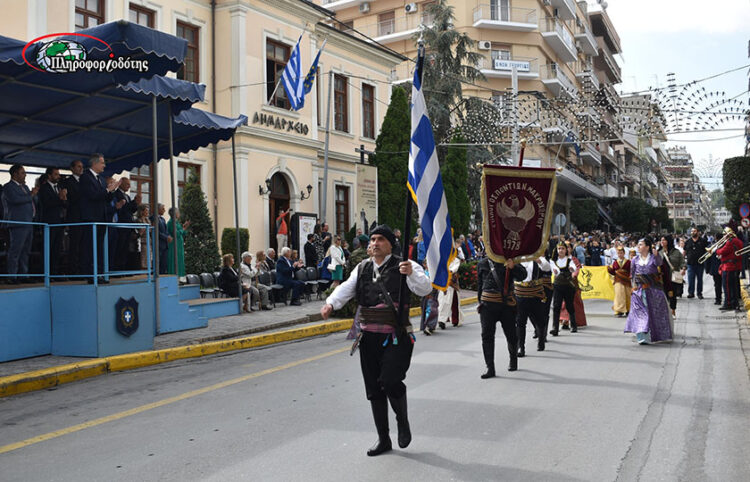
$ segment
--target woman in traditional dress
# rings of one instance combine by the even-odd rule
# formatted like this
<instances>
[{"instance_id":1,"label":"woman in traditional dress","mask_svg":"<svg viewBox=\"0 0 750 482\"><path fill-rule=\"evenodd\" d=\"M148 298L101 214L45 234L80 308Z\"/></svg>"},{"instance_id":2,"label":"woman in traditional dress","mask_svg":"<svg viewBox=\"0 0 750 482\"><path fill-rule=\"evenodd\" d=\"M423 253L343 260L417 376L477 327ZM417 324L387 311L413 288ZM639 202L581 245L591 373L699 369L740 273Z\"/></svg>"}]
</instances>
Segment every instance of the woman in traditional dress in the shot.
<instances>
[{"instance_id":1,"label":"woman in traditional dress","mask_svg":"<svg viewBox=\"0 0 750 482\"><path fill-rule=\"evenodd\" d=\"M683 290L683 283L686 267L684 254L676 247L671 235L663 235L660 240L660 246L659 250L666 266L664 270L664 288L668 298L672 316L676 316L677 297L681 297ZM672 283L666 283L667 279ZM669 274L666 273L668 268Z\"/></svg>"},{"instance_id":2,"label":"woman in traditional dress","mask_svg":"<svg viewBox=\"0 0 750 482\"><path fill-rule=\"evenodd\" d=\"M567 252L576 268L573 278L574 284L576 289L573 297L575 310L575 320L577 328L579 328L587 325L586 317L580 289L578 283L578 276L582 267L582 265L575 255L571 244L566 242ZM566 330L570 329L570 315L567 307L567 303L563 302L561 309L561 313L560 317L562 325L562 329Z\"/></svg>"},{"instance_id":3,"label":"woman in traditional dress","mask_svg":"<svg viewBox=\"0 0 750 482\"><path fill-rule=\"evenodd\" d=\"M174 207L169 209L170 220L167 224L167 230L170 237L174 231L173 227L176 222L176 238L168 245L167 260L168 274L176 274L180 277L186 276L184 254L184 237L186 230L190 225L190 221L186 221L183 226L180 222L180 211ZM174 251L176 245L177 253L178 270L175 270L175 258Z\"/></svg>"},{"instance_id":4,"label":"woman in traditional dress","mask_svg":"<svg viewBox=\"0 0 750 482\"><path fill-rule=\"evenodd\" d=\"M630 274L631 264L630 260L625 258L625 251L622 246L618 246L617 251L617 257L608 268L609 273L614 277L614 298L613 309L617 317L622 317L627 316L630 310L631 294L631 278Z\"/></svg>"},{"instance_id":5,"label":"woman in traditional dress","mask_svg":"<svg viewBox=\"0 0 750 482\"><path fill-rule=\"evenodd\" d=\"M455 327L461 326L463 321L463 315L460 308L460 287L457 273L460 265L459 258L454 258L449 267L451 274L451 281L446 290L439 293L438 298L438 304L439 308L438 317L438 323L441 329L445 329L447 321Z\"/></svg>"},{"instance_id":6,"label":"woman in traditional dress","mask_svg":"<svg viewBox=\"0 0 750 482\"><path fill-rule=\"evenodd\" d=\"M574 263L574 257L569 254L569 251L565 244L561 243L557 246L558 257L552 264L552 270L554 274L553 289L553 328L549 333L554 336L558 336L561 316L562 303L567 300L572 307L569 317L572 321L573 333L577 332L577 313L574 300L576 286L574 278L578 271L578 265Z\"/></svg>"},{"instance_id":7,"label":"woman in traditional dress","mask_svg":"<svg viewBox=\"0 0 750 482\"><path fill-rule=\"evenodd\" d=\"M652 241L647 237L638 242L638 255L631 263L631 279L633 287L630 312L626 322L625 333L635 333L638 344L647 344L652 342L672 340L672 332L670 324L670 316L667 298L663 289L663 276L661 266L663 261L660 255L652 252Z\"/></svg>"}]
</instances>

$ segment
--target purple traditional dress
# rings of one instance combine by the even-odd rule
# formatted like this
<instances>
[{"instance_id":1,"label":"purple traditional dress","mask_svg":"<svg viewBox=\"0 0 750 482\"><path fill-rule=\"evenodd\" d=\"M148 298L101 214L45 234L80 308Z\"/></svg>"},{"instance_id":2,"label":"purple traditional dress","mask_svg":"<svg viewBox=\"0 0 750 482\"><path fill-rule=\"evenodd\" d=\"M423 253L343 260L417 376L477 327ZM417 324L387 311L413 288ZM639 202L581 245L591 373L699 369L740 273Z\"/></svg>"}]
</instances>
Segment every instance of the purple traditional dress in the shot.
<instances>
[{"instance_id":1,"label":"purple traditional dress","mask_svg":"<svg viewBox=\"0 0 750 482\"><path fill-rule=\"evenodd\" d=\"M633 289L630 313L626 321L625 332L635 333L639 344L668 340L672 340L672 332L670 324L670 313L667 299L663 289L662 274L660 268L663 259L658 255L649 254L645 261L638 255L631 260L631 276Z\"/></svg>"}]
</instances>

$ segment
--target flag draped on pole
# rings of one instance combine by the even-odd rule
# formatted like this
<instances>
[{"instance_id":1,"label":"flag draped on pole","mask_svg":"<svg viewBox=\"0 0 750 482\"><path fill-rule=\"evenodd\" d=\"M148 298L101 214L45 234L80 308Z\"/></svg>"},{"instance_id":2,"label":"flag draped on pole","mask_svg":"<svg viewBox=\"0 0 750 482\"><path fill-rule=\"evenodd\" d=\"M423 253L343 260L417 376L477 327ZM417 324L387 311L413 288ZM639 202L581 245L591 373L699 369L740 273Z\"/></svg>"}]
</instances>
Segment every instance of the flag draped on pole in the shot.
<instances>
[{"instance_id":1,"label":"flag draped on pole","mask_svg":"<svg viewBox=\"0 0 750 482\"><path fill-rule=\"evenodd\" d=\"M304 91L303 96L300 103L300 108L304 103L304 95L308 94L312 89L313 84L315 80L317 72L317 68L320 56L327 42L327 38L321 46L316 56L304 81Z\"/></svg>"},{"instance_id":2,"label":"flag draped on pole","mask_svg":"<svg viewBox=\"0 0 750 482\"><path fill-rule=\"evenodd\" d=\"M431 124L429 120L421 83L424 57L424 49L420 46L413 84L411 104L411 140L409 158L408 188L418 207L421 228L426 251L426 259L430 278L434 287L440 289L445 289L450 281L449 265L455 256L454 246L450 221Z\"/></svg>"},{"instance_id":3,"label":"flag draped on pole","mask_svg":"<svg viewBox=\"0 0 750 482\"><path fill-rule=\"evenodd\" d=\"M291 104L292 109L296 111L301 108L304 103L304 87L301 72L300 43L302 36L301 35L293 50L291 55L282 75L282 82L288 98Z\"/></svg>"}]
</instances>

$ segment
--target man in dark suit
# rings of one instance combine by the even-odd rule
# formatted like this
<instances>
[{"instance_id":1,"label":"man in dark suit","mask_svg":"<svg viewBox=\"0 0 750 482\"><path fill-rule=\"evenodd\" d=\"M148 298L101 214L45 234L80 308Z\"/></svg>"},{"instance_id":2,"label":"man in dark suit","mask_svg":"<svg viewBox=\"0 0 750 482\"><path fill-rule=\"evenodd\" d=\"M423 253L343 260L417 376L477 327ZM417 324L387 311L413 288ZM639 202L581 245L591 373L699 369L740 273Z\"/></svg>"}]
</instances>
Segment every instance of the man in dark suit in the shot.
<instances>
[{"instance_id":1,"label":"man in dark suit","mask_svg":"<svg viewBox=\"0 0 750 482\"><path fill-rule=\"evenodd\" d=\"M102 223L112 221L107 217L113 197L113 193L119 186L119 181L113 181L106 183L102 174L105 167L105 162L102 154L96 153L89 160L89 168L84 171L79 180L81 198L80 205L82 222L91 222ZM88 282L93 283L94 272L93 267L93 248L91 228L87 226L82 234L82 255L84 270L83 274L92 274L92 279ZM105 231L104 227L100 226L95 229L96 235L97 259L98 273L103 272L104 235Z\"/></svg>"},{"instance_id":2,"label":"man in dark suit","mask_svg":"<svg viewBox=\"0 0 750 482\"><path fill-rule=\"evenodd\" d=\"M128 178L122 178L120 181L120 186L113 194L116 204L123 204L117 211L117 215L118 223L134 223L133 215L136 211L141 199L140 195L136 195L134 199L131 200L128 194L130 187L130 182ZM134 230L126 228L118 228L115 244L113 263L114 268L118 270L126 270L134 268L129 265L129 250Z\"/></svg>"},{"instance_id":3,"label":"man in dark suit","mask_svg":"<svg viewBox=\"0 0 750 482\"><path fill-rule=\"evenodd\" d=\"M317 252L315 246L312 242L315 236L314 234L307 234L307 241L304 246L305 262L307 267L317 267L318 260L317 257Z\"/></svg>"},{"instance_id":4,"label":"man in dark suit","mask_svg":"<svg viewBox=\"0 0 750 482\"><path fill-rule=\"evenodd\" d=\"M32 222L34 214L33 198L37 193L37 189L29 190L25 183L26 173L24 167L19 164L14 164L10 169L11 180L4 186L2 194L2 203L4 211L4 218L9 221ZM27 225L8 224L10 239L7 257L7 272L11 275L28 273L28 264L30 249L32 242L33 226ZM13 284L20 282L16 277L11 277L8 281Z\"/></svg>"},{"instance_id":5,"label":"man in dark suit","mask_svg":"<svg viewBox=\"0 0 750 482\"><path fill-rule=\"evenodd\" d=\"M276 251L272 248L268 248L266 251L266 263L269 268L269 270L273 270L276 269L277 260L276 259Z\"/></svg>"},{"instance_id":6,"label":"man in dark suit","mask_svg":"<svg viewBox=\"0 0 750 482\"><path fill-rule=\"evenodd\" d=\"M171 243L173 238L169 235L166 222L163 216L165 212L165 206L159 202L158 207L158 222L159 228L158 232L159 236L159 274L167 274L167 258L168 244Z\"/></svg>"},{"instance_id":7,"label":"man in dark suit","mask_svg":"<svg viewBox=\"0 0 750 482\"><path fill-rule=\"evenodd\" d=\"M291 288L292 292L292 296L291 305L298 306L302 305L299 298L306 283L294 279L294 272L300 268L295 268L294 263L289 257L291 254L291 249L288 247L283 247L280 252L281 255L276 264L276 282L284 287L284 293Z\"/></svg>"},{"instance_id":8,"label":"man in dark suit","mask_svg":"<svg viewBox=\"0 0 750 482\"><path fill-rule=\"evenodd\" d=\"M46 169L47 178L47 182L41 185L39 192L39 197L42 210L42 222L52 225L62 224L65 218L65 211L67 204L67 191L60 183L60 170L54 167L50 167ZM49 240L50 266L51 274L56 275L61 274L62 246L64 227L53 227L51 226L49 230Z\"/></svg>"},{"instance_id":9,"label":"man in dark suit","mask_svg":"<svg viewBox=\"0 0 750 482\"><path fill-rule=\"evenodd\" d=\"M66 223L81 223L81 197L79 181L84 169L83 163L79 159L70 163L70 168L72 175L65 178L62 183L67 192ZM68 226L69 242L69 249L66 273L70 275L84 273L83 269L81 253L81 237L84 230L82 226Z\"/></svg>"}]
</instances>

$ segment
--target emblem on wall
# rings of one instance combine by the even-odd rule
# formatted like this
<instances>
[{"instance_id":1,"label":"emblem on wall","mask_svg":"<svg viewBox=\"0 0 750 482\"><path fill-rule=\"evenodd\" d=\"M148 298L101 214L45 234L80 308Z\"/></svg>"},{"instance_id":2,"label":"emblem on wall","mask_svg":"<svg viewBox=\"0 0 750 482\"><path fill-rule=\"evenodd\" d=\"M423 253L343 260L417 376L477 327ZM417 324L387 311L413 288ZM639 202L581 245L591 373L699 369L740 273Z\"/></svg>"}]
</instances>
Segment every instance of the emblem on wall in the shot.
<instances>
[{"instance_id":1,"label":"emblem on wall","mask_svg":"<svg viewBox=\"0 0 750 482\"><path fill-rule=\"evenodd\" d=\"M138 312L138 303L134 297L127 300L120 297L115 306L116 316L116 330L124 336L129 337L137 331L139 325Z\"/></svg>"}]
</instances>

